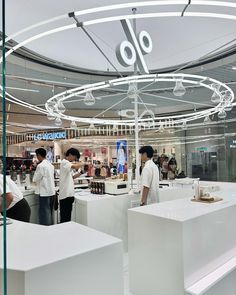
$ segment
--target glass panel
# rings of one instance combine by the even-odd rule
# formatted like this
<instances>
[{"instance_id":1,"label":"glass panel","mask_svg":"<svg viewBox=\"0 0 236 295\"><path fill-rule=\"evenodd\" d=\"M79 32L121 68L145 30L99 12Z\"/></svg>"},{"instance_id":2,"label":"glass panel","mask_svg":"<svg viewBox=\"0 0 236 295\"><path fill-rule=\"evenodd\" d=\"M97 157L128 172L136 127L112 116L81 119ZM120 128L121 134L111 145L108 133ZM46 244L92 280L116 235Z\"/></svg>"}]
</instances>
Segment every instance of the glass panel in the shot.
<instances>
[{"instance_id":1,"label":"glass panel","mask_svg":"<svg viewBox=\"0 0 236 295\"><path fill-rule=\"evenodd\" d=\"M3 282L2 286L3 290L3 294L6 295L7 293L7 233L6 206L7 203L6 198L6 148L7 150L6 141L6 97L5 93L6 87L6 67L5 54L6 50L5 45L5 0L2 0L2 14L1 12L2 26L1 30L2 32L2 55L3 59L2 64L2 144L3 166L3 186L2 190L3 194L3 202L0 203L1 208L1 212L3 212L3 225L2 223L3 229L3 238L2 236L3 243L2 247L3 251L3 263L1 263L3 266Z\"/></svg>"}]
</instances>

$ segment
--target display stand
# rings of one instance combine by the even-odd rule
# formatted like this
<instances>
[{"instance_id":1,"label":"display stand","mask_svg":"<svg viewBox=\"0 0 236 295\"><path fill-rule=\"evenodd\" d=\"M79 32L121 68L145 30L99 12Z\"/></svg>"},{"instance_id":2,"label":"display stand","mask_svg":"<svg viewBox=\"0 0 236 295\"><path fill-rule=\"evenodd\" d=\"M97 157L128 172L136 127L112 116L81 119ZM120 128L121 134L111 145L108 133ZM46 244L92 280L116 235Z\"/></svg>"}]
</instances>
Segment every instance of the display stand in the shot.
<instances>
[{"instance_id":1,"label":"display stand","mask_svg":"<svg viewBox=\"0 0 236 295\"><path fill-rule=\"evenodd\" d=\"M128 235L127 231L128 225L128 209L134 207L139 206L140 200L140 194L130 194L118 195L114 196L105 194L106 195L98 195L92 194L88 192L75 193L75 215L74 220L79 223L100 231L111 235L121 239L123 242L124 251L127 252L128 242Z\"/></svg>"},{"instance_id":2,"label":"display stand","mask_svg":"<svg viewBox=\"0 0 236 295\"><path fill-rule=\"evenodd\" d=\"M30 190L26 190L22 191L24 197L28 203L30 207L31 211L30 219L30 223L39 224L39 195L37 195L33 192L36 190L32 189L28 189Z\"/></svg>"},{"instance_id":3,"label":"display stand","mask_svg":"<svg viewBox=\"0 0 236 295\"><path fill-rule=\"evenodd\" d=\"M148 295L164 294L167 295L181 295L185 294L200 295L204 294L209 295L235 295L236 267L236 202L235 197L224 196L223 193L218 192L224 200L216 203L208 204L195 202L191 202L190 198L155 204L139 208L131 209L128 214L129 220L129 249L130 279L131 293L135 295L144 295L148 289Z\"/></svg>"},{"instance_id":4,"label":"display stand","mask_svg":"<svg viewBox=\"0 0 236 295\"><path fill-rule=\"evenodd\" d=\"M122 244L120 240L81 225L71 222L50 226L43 226L21 222L13 220L13 224L8 225L8 295L34 295L51 294L62 295L66 294L107 295L119 295L123 294L123 257ZM0 287L3 283L3 264L1 255L0 264ZM1 232L0 245L0 250L2 253L2 234ZM2 287L0 289L0 295L3 295Z\"/></svg>"}]
</instances>

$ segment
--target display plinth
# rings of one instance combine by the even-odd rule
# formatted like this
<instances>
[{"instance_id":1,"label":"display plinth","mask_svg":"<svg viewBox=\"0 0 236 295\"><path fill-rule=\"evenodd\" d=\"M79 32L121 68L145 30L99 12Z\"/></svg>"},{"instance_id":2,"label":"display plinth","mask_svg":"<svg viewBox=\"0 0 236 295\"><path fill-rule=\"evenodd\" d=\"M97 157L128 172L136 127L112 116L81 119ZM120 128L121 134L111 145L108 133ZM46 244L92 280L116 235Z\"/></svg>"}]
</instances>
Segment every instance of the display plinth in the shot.
<instances>
[{"instance_id":1,"label":"display plinth","mask_svg":"<svg viewBox=\"0 0 236 295\"><path fill-rule=\"evenodd\" d=\"M29 224L21 222L13 221L13 224L7 226L8 231L7 236L8 252L8 295L31 295L54 294L60 295L69 294L100 295L123 294L123 254L121 241L115 238L78 224L71 222L47 227L33 224ZM3 264L1 255L0 266L0 285L3 286ZM0 238L0 247L2 254L2 238ZM0 288L0 294L3 295L3 288Z\"/></svg>"},{"instance_id":2,"label":"display plinth","mask_svg":"<svg viewBox=\"0 0 236 295\"><path fill-rule=\"evenodd\" d=\"M164 187L159 189L159 198L160 202L173 201L171 200L182 199L188 197L193 197L194 193L194 191L192 187L190 186L188 187Z\"/></svg>"},{"instance_id":3,"label":"display plinth","mask_svg":"<svg viewBox=\"0 0 236 295\"><path fill-rule=\"evenodd\" d=\"M110 195L99 195L91 194L88 192L75 193L75 221L79 223L100 231L121 239L123 241L123 245L124 251L127 251L128 235L128 209L140 203L140 196L137 194L128 194L112 196Z\"/></svg>"},{"instance_id":4,"label":"display plinth","mask_svg":"<svg viewBox=\"0 0 236 295\"><path fill-rule=\"evenodd\" d=\"M234 267L229 268L219 276L218 280L214 281L207 280L207 276L221 267L236 256L236 203L235 198L228 198L220 194L225 199L220 202L212 204L195 203L191 202L189 198L145 206L141 208L133 209L129 210L129 248L130 280L131 292L135 295L144 295L147 289L149 295L163 294L168 295L173 295L194 294L199 295L203 294L210 295L231 295L235 294L235 281L236 273ZM194 284L205 278L205 286L201 290L200 285L196 286L194 293L189 293L193 288ZM224 288L227 292L221 293Z\"/></svg>"}]
</instances>

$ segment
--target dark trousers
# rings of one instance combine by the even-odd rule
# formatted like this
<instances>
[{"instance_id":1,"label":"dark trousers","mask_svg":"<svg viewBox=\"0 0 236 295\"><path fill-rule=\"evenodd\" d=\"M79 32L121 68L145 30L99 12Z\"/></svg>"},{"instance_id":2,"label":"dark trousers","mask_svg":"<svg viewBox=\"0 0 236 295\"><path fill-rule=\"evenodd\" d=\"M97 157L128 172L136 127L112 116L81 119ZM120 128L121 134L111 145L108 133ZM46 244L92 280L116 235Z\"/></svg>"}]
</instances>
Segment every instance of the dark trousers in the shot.
<instances>
[{"instance_id":1,"label":"dark trousers","mask_svg":"<svg viewBox=\"0 0 236 295\"><path fill-rule=\"evenodd\" d=\"M54 196L39 196L39 223L42 225L52 225L53 223L53 214L52 216L53 208Z\"/></svg>"},{"instance_id":2,"label":"dark trousers","mask_svg":"<svg viewBox=\"0 0 236 295\"><path fill-rule=\"evenodd\" d=\"M61 223L71 221L71 215L72 209L72 205L74 201L74 197L67 197L67 198L60 200L60 221Z\"/></svg>"},{"instance_id":3,"label":"dark trousers","mask_svg":"<svg viewBox=\"0 0 236 295\"><path fill-rule=\"evenodd\" d=\"M25 199L23 197L23 199L19 201L11 208L7 210L6 215L8 217L17 220L25 222L29 222L30 220L31 209L30 209L29 205Z\"/></svg>"},{"instance_id":4,"label":"dark trousers","mask_svg":"<svg viewBox=\"0 0 236 295\"><path fill-rule=\"evenodd\" d=\"M168 172L162 172L161 171L163 180L167 180L168 178Z\"/></svg>"}]
</instances>

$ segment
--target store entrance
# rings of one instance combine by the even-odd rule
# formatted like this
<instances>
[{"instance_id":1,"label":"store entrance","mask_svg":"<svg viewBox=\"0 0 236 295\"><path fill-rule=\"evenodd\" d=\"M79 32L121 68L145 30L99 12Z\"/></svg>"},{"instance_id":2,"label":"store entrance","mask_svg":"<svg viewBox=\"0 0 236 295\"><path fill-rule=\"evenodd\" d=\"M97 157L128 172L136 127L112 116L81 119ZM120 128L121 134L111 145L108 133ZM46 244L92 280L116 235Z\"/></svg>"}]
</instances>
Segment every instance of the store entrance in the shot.
<instances>
[{"instance_id":1,"label":"store entrance","mask_svg":"<svg viewBox=\"0 0 236 295\"><path fill-rule=\"evenodd\" d=\"M217 181L217 167L218 169L217 162L217 152L209 152L201 151L196 153L192 153L192 177L195 178L199 178L202 180L213 181Z\"/></svg>"}]
</instances>

